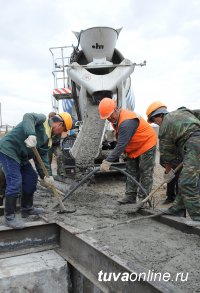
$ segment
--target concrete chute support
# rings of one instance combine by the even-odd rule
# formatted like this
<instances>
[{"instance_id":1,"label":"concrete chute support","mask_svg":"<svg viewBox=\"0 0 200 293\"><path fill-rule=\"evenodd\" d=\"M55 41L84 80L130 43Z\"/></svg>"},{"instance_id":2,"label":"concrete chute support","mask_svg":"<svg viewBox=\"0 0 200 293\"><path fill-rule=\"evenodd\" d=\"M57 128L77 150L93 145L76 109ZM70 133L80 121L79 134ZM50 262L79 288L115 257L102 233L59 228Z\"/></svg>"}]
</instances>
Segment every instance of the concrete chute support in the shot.
<instances>
[{"instance_id":1,"label":"concrete chute support","mask_svg":"<svg viewBox=\"0 0 200 293\"><path fill-rule=\"evenodd\" d=\"M98 106L101 99L106 96L116 100L118 106L130 110L134 110L135 102L134 96L131 87L131 81L130 76L137 65L141 66L146 65L146 62L139 64L133 63L124 57L115 47L121 29L115 29L108 27L94 27L74 33L77 38L78 42L77 46L71 46L72 51L69 58L64 56L64 49L69 51L70 47L50 48L54 61L54 69L53 71L55 87L68 88L71 90L71 94L58 94L53 96L54 105L54 110L58 111L59 103L62 99L63 109L71 114L75 120L82 121L80 122L75 141L73 145L64 157L71 157L75 164L76 170L85 170L88 168L93 167L97 160L101 160L103 143L109 136L110 140L106 145L108 145L108 150L114 148L114 135L108 135L112 132L110 126L99 119ZM53 52L59 49L61 53L61 57L56 57ZM107 148L104 143L104 150ZM64 163L67 169L67 164ZM66 160L69 164L69 160Z\"/></svg>"}]
</instances>

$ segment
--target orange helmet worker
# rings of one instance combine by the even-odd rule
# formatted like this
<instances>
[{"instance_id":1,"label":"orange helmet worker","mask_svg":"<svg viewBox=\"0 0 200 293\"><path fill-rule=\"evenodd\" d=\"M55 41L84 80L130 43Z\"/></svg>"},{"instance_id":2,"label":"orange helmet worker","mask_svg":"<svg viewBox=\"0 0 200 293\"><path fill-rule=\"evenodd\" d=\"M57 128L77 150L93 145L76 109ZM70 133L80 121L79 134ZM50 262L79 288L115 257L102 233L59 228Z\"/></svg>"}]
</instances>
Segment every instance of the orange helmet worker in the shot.
<instances>
[{"instance_id":1,"label":"orange helmet worker","mask_svg":"<svg viewBox=\"0 0 200 293\"><path fill-rule=\"evenodd\" d=\"M112 114L117 108L116 102L113 99L109 98L105 98L102 100L101 101L99 105L99 108L100 118L104 120L110 117Z\"/></svg>"},{"instance_id":2,"label":"orange helmet worker","mask_svg":"<svg viewBox=\"0 0 200 293\"><path fill-rule=\"evenodd\" d=\"M116 134L117 142L116 146L103 162L100 166L100 171L106 172L109 171L112 162L116 162L121 154L124 153L127 155L127 162L126 166L128 173L135 177L140 177L138 179L148 194L151 190L153 180L152 180L155 155L157 138L154 130L142 117L134 112L118 108L116 102L110 98L106 97L100 101L99 108L100 118L104 120L106 119L111 122ZM118 204L127 204L136 203L136 199L139 195L137 186L127 179L126 188L126 192L123 198L118 200Z\"/></svg>"},{"instance_id":3,"label":"orange helmet worker","mask_svg":"<svg viewBox=\"0 0 200 293\"><path fill-rule=\"evenodd\" d=\"M200 110L196 109L192 110L182 106L176 110L168 113L165 105L160 102L153 102L148 108L146 113L149 121L159 125L159 142L160 160L165 167L165 172L163 176L166 183L169 183L175 176L174 170L172 168L173 161L177 159L177 154L183 162L182 168L178 182L180 192L176 196L175 202L165 213L172 215L179 216L183 215L186 209L189 215L193 221L200 221L200 206L199 183L199 179L200 173L199 169L200 163L200 119Z\"/></svg>"},{"instance_id":4,"label":"orange helmet worker","mask_svg":"<svg viewBox=\"0 0 200 293\"><path fill-rule=\"evenodd\" d=\"M159 101L156 101L149 105L149 107L147 109L146 113L147 117L147 121L150 123L153 123L153 120L152 120L154 116L161 114L166 114L168 113L166 105Z\"/></svg>"}]
</instances>

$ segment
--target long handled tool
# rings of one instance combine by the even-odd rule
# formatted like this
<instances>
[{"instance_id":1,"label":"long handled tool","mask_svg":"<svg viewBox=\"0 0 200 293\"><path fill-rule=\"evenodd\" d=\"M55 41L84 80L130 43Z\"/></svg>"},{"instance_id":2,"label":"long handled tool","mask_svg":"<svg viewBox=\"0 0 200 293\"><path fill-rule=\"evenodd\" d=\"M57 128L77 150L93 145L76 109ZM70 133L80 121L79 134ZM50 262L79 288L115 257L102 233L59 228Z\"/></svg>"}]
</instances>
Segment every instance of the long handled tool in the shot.
<instances>
[{"instance_id":1,"label":"long handled tool","mask_svg":"<svg viewBox=\"0 0 200 293\"><path fill-rule=\"evenodd\" d=\"M165 181L163 181L159 186L146 197L137 205L133 211L135 214L144 204L145 203L150 200L155 193L167 182ZM182 168L183 164L182 162L174 169L174 173L175 173Z\"/></svg>"},{"instance_id":2,"label":"long handled tool","mask_svg":"<svg viewBox=\"0 0 200 293\"><path fill-rule=\"evenodd\" d=\"M39 178L38 179L38 180L41 186L48 189L49 188L51 188L51 185L47 184L48 183L43 184L42 182L43 180ZM65 196L65 195L60 189L56 188L56 189L58 193L59 194L63 196Z\"/></svg>"},{"instance_id":3,"label":"long handled tool","mask_svg":"<svg viewBox=\"0 0 200 293\"><path fill-rule=\"evenodd\" d=\"M163 212L158 212L158 213L151 215L139 217L131 219L121 222L114 223L109 225L105 225L94 227L89 228L87 229L74 232L72 234L76 235L86 233L92 231L96 231L101 229L112 228L117 226L124 225L139 221L144 220L151 218L155 218L163 215Z\"/></svg>"},{"instance_id":4,"label":"long handled tool","mask_svg":"<svg viewBox=\"0 0 200 293\"><path fill-rule=\"evenodd\" d=\"M67 211L61 199L60 195L57 190L55 186L52 184L53 185L49 185L49 186L51 189L56 199L57 200L60 207L60 212L63 213L67 212ZM42 169L46 177L50 177L46 168L36 148L37 147L33 147L32 149Z\"/></svg>"}]
</instances>

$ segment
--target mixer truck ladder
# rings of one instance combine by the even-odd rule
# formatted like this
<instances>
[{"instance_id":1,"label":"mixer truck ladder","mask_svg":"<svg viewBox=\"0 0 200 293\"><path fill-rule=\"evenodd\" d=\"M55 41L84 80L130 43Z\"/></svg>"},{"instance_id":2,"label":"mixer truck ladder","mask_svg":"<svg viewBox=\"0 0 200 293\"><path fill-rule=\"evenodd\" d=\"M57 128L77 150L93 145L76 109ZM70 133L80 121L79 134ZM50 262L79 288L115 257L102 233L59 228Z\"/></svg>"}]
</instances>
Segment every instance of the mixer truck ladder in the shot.
<instances>
[{"instance_id":1,"label":"mixer truck ladder","mask_svg":"<svg viewBox=\"0 0 200 293\"><path fill-rule=\"evenodd\" d=\"M70 59L71 54L73 50L73 46L64 46L60 47L55 47L49 48L50 51L52 56L53 62L53 69L52 73L54 78L54 87L52 95L52 104L53 108L57 113L59 110L59 101L65 99L71 99L72 97L71 93L71 89L69 86L69 82L66 71L66 66L69 65Z\"/></svg>"}]
</instances>

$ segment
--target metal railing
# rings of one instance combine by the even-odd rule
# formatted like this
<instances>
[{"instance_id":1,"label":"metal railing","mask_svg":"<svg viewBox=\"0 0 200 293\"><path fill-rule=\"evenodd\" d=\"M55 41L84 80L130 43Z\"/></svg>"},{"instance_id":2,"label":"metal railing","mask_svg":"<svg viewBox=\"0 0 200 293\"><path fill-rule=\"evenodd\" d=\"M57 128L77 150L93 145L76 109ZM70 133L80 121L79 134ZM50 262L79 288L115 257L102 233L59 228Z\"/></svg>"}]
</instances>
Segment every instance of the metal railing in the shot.
<instances>
[{"instance_id":1,"label":"metal railing","mask_svg":"<svg viewBox=\"0 0 200 293\"><path fill-rule=\"evenodd\" d=\"M1 136L5 134L14 128L14 126L8 125L0 125L0 134Z\"/></svg>"},{"instance_id":2,"label":"metal railing","mask_svg":"<svg viewBox=\"0 0 200 293\"><path fill-rule=\"evenodd\" d=\"M53 68L52 73L54 80L54 88L64 88L68 86L68 79L66 69L70 62L70 57L73 51L73 45L69 45L71 46L50 47L49 50L52 56L53 64ZM52 98L52 105L53 109L57 112L59 111L59 101L55 99L53 95L52 94L51 100Z\"/></svg>"}]
</instances>

